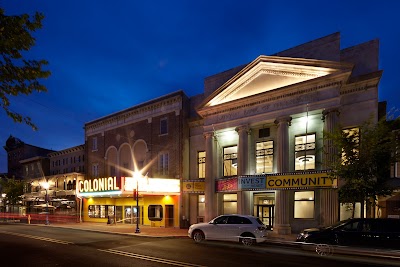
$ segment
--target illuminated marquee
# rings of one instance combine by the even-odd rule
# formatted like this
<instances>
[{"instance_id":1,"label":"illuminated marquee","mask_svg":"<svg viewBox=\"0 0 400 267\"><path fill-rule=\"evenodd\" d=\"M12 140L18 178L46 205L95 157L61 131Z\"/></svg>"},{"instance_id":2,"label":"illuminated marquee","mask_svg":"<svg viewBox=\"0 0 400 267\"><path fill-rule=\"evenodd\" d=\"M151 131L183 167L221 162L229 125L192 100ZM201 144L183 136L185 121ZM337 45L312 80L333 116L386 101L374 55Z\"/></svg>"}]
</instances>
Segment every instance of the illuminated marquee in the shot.
<instances>
[{"instance_id":1,"label":"illuminated marquee","mask_svg":"<svg viewBox=\"0 0 400 267\"><path fill-rule=\"evenodd\" d=\"M131 177L124 177L123 182L124 183L123 190L127 192L131 192L138 187L139 192L152 193L180 193L180 179L148 178L144 178L138 179Z\"/></svg>"},{"instance_id":2,"label":"illuminated marquee","mask_svg":"<svg viewBox=\"0 0 400 267\"><path fill-rule=\"evenodd\" d=\"M99 192L116 191L120 191L121 190L116 177L111 177L107 178L97 178L90 180L79 181L78 187L79 193L86 193Z\"/></svg>"},{"instance_id":3,"label":"illuminated marquee","mask_svg":"<svg viewBox=\"0 0 400 267\"><path fill-rule=\"evenodd\" d=\"M267 183L266 188L289 188L310 187L325 187L333 188L337 187L337 179L335 178L329 177L327 173L311 173L307 174L296 174L292 175L272 176L267 176Z\"/></svg>"}]
</instances>

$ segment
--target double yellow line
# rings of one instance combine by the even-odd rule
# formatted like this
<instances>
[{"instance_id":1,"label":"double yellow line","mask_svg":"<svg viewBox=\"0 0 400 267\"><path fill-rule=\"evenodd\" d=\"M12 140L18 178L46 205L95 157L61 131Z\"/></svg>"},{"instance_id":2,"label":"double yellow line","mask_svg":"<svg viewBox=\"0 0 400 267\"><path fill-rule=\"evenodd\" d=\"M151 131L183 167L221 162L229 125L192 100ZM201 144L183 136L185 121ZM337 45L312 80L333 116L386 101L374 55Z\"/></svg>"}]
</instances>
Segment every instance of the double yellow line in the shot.
<instances>
[{"instance_id":1,"label":"double yellow line","mask_svg":"<svg viewBox=\"0 0 400 267\"><path fill-rule=\"evenodd\" d=\"M73 245L74 243L72 242L60 240L49 238L37 236L28 235L24 234L17 233L4 231L0 231L0 233L5 234L17 236L34 239L44 241L50 242L67 245Z\"/></svg>"}]
</instances>

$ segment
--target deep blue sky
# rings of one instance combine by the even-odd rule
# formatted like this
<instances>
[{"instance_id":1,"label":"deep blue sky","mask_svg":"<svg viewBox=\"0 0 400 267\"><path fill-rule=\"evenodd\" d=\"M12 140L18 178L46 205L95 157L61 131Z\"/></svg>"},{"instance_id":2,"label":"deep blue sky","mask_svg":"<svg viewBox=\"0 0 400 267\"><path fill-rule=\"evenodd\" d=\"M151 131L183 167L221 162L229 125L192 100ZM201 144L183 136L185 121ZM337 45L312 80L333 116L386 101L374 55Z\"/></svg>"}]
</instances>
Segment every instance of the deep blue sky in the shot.
<instances>
[{"instance_id":1,"label":"deep blue sky","mask_svg":"<svg viewBox=\"0 0 400 267\"><path fill-rule=\"evenodd\" d=\"M3 147L8 137L13 135L30 144L50 149L59 150L84 143L84 123L180 89L184 90L189 97L203 92L203 78L251 61L261 54L269 55L335 32L341 32L341 44L344 48L378 38L380 42L380 68L384 70L380 86L379 100L388 100L388 109L400 106L400 100L397 63L400 59L399 45L400 41L400 1L393 0L381 1L372 0L354 1L349 0L339 1L273 1L237 0L219 1L213 0L191 1L159 0L147 1L123 0L114 1L98 0L94 1L70 0L66 1L42 0L0 0L0 4L8 15L27 13L32 14L36 11L44 12L43 28L35 33L36 45L25 57L35 59L45 59L49 61L48 69L52 72L52 76L42 82L49 88L47 93L22 96L12 99L12 109L31 117L40 129L35 133L25 124L16 124L0 110L0 143ZM6 150L0 148L0 172L7 172Z\"/></svg>"}]
</instances>

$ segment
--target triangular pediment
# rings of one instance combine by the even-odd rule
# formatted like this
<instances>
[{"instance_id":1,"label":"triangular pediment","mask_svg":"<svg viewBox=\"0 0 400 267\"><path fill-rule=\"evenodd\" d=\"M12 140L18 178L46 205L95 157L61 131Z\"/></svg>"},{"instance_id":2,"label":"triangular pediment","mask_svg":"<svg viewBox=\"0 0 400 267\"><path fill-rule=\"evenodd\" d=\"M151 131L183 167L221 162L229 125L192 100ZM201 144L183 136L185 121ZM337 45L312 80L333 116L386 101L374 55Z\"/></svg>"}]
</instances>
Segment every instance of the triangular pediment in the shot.
<instances>
[{"instance_id":1,"label":"triangular pediment","mask_svg":"<svg viewBox=\"0 0 400 267\"><path fill-rule=\"evenodd\" d=\"M200 108L215 106L275 90L286 87L306 82L337 73L343 73L343 71L351 71L352 65L336 62L308 59L288 58L265 56L261 56L249 64L207 98L202 104Z\"/></svg>"}]
</instances>

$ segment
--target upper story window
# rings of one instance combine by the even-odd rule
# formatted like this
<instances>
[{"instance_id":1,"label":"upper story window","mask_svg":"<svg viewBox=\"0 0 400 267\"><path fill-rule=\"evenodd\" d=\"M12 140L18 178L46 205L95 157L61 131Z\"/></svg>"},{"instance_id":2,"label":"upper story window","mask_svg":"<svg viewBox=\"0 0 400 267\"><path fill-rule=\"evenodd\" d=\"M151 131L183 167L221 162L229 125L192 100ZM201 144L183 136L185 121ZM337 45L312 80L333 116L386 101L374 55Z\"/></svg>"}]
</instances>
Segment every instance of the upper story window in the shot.
<instances>
[{"instance_id":1,"label":"upper story window","mask_svg":"<svg viewBox=\"0 0 400 267\"><path fill-rule=\"evenodd\" d=\"M307 135L303 135L295 137L295 170L304 170L315 169L316 146L315 139L315 134L309 134Z\"/></svg>"},{"instance_id":2,"label":"upper story window","mask_svg":"<svg viewBox=\"0 0 400 267\"><path fill-rule=\"evenodd\" d=\"M224 177L234 176L237 175L237 151L238 147L235 145L236 146L224 147L223 150L223 171Z\"/></svg>"},{"instance_id":3,"label":"upper story window","mask_svg":"<svg viewBox=\"0 0 400 267\"><path fill-rule=\"evenodd\" d=\"M352 128L348 129L342 129L343 133L347 138L353 145L348 147L347 150L344 147L342 150L342 164L344 164L344 165L350 161L354 160L354 158L358 158L358 154L359 152L358 148L360 139L360 133L359 128Z\"/></svg>"},{"instance_id":4,"label":"upper story window","mask_svg":"<svg viewBox=\"0 0 400 267\"><path fill-rule=\"evenodd\" d=\"M93 177L97 178L98 176L99 178L99 167L98 163L94 163L92 166L92 169Z\"/></svg>"},{"instance_id":5,"label":"upper story window","mask_svg":"<svg viewBox=\"0 0 400 267\"><path fill-rule=\"evenodd\" d=\"M206 153L205 151L202 151L198 152L198 178L204 179L205 177L205 165Z\"/></svg>"},{"instance_id":6,"label":"upper story window","mask_svg":"<svg viewBox=\"0 0 400 267\"><path fill-rule=\"evenodd\" d=\"M162 118L160 121L160 135L163 135L168 134L168 119L166 118Z\"/></svg>"},{"instance_id":7,"label":"upper story window","mask_svg":"<svg viewBox=\"0 0 400 267\"><path fill-rule=\"evenodd\" d=\"M169 173L169 155L168 153L164 153L159 155L159 174L162 175L168 175Z\"/></svg>"},{"instance_id":8,"label":"upper story window","mask_svg":"<svg viewBox=\"0 0 400 267\"><path fill-rule=\"evenodd\" d=\"M98 149L98 142L97 137L93 137L92 140L92 151L97 151ZM74 159L75 161L75 158Z\"/></svg>"},{"instance_id":9,"label":"upper story window","mask_svg":"<svg viewBox=\"0 0 400 267\"><path fill-rule=\"evenodd\" d=\"M259 173L272 173L273 171L273 141L262 141L256 143L256 172Z\"/></svg>"}]
</instances>

